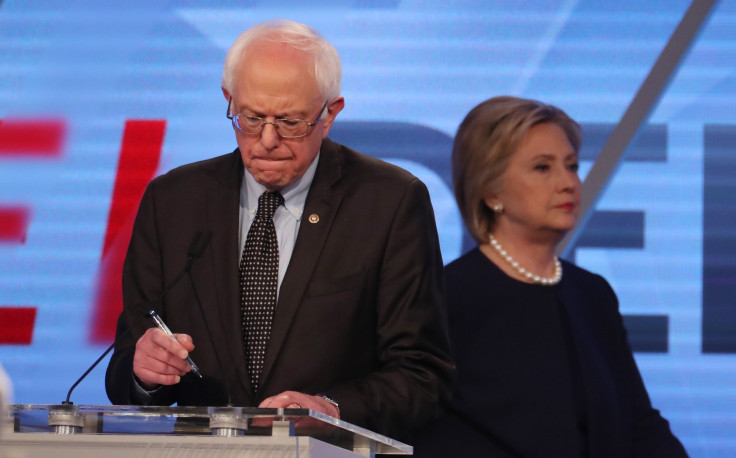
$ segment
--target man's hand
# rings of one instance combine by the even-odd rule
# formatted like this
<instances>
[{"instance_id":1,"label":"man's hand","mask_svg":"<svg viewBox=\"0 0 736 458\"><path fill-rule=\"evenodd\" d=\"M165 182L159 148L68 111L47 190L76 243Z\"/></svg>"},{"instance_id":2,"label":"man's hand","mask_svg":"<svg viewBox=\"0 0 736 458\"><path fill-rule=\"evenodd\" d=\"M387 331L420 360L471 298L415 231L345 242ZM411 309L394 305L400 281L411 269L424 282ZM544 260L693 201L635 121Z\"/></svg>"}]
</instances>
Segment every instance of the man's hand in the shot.
<instances>
[{"instance_id":1,"label":"man's hand","mask_svg":"<svg viewBox=\"0 0 736 458\"><path fill-rule=\"evenodd\" d=\"M145 389L153 389L160 385L172 385L178 383L181 377L191 370L185 360L194 347L191 337L185 334L175 334L177 342L157 328L149 328L137 342L133 362L133 372Z\"/></svg>"},{"instance_id":2,"label":"man's hand","mask_svg":"<svg viewBox=\"0 0 736 458\"><path fill-rule=\"evenodd\" d=\"M264 408L301 408L314 410L339 419L339 411L337 407L320 396L315 396L293 391L286 391L266 399L257 407Z\"/></svg>"}]
</instances>

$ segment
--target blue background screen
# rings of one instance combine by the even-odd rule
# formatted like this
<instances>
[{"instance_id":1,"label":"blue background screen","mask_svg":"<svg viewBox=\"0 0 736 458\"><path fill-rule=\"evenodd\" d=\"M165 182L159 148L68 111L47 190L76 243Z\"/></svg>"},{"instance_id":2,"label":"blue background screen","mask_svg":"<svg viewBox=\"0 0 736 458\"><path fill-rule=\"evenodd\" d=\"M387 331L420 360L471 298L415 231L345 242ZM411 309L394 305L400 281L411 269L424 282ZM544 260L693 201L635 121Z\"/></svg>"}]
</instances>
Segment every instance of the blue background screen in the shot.
<instances>
[{"instance_id":1,"label":"blue background screen","mask_svg":"<svg viewBox=\"0 0 736 458\"><path fill-rule=\"evenodd\" d=\"M563 108L584 126L581 175L585 176L689 6L689 1L579 0L466 1L365 0L312 2L156 0L118 2L9 0L0 3L0 361L14 382L15 403L60 403L69 387L109 344L109 285L137 201L130 202L150 178L179 165L232 151L236 145L219 85L224 57L235 36L258 21L281 17L311 24L336 46L342 58L345 107L330 137L358 150L405 167L430 187L445 263L471 248L451 192L449 157L453 135L464 115L481 100L504 94L540 99ZM736 456L736 31L736 0L717 3L611 180L570 255L579 265L606 277L618 295L637 360L654 405L661 410L693 457ZM73 394L76 404L104 404L104 362Z\"/></svg>"}]
</instances>

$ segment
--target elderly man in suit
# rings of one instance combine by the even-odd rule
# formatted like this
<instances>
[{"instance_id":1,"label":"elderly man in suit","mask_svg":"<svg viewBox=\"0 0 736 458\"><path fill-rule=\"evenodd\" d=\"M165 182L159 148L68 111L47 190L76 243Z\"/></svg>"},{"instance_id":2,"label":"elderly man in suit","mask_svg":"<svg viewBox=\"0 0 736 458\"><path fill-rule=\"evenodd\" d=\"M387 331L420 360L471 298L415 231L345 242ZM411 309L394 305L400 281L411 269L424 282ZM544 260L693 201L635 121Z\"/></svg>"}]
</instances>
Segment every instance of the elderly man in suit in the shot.
<instances>
[{"instance_id":1,"label":"elderly man in suit","mask_svg":"<svg viewBox=\"0 0 736 458\"><path fill-rule=\"evenodd\" d=\"M341 64L335 48L308 26L288 21L270 21L247 30L234 43L226 58L222 86L238 145L233 153L177 168L153 180L142 197L123 271L124 310L118 322L119 341L108 367L106 385L109 398L117 404L184 405L222 405L230 398L235 405L310 408L397 438L406 438L435 414L441 401L447 397L452 370L442 303L442 262L432 207L424 184L408 172L330 141L326 136L345 101L340 95ZM191 272L213 335L211 345L191 288L183 284L171 290L158 308L178 340L170 339L150 322L135 322L185 264L190 238L198 231L212 232L211 242ZM199 365L203 378L192 375L185 359L188 355ZM221 358L224 369L220 371L215 356ZM131 327L131 336L122 336Z\"/></svg>"}]
</instances>

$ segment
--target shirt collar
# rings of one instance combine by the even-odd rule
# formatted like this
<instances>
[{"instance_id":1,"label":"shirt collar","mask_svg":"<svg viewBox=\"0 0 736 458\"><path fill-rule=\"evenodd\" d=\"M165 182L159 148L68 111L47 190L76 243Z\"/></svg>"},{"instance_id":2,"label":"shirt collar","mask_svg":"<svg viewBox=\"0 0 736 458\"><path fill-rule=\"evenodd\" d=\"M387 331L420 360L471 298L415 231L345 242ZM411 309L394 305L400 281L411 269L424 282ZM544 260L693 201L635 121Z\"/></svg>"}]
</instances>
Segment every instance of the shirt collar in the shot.
<instances>
[{"instance_id":1,"label":"shirt collar","mask_svg":"<svg viewBox=\"0 0 736 458\"><path fill-rule=\"evenodd\" d=\"M298 221L301 219L304 209L308 192L315 175L320 156L319 152L303 175L294 182L281 189L280 191L284 199L284 206L289 213ZM246 202L246 208L251 219L254 217L258 206L258 199L262 193L266 191L266 187L257 182L253 176L244 168L244 179L241 185L241 202Z\"/></svg>"}]
</instances>

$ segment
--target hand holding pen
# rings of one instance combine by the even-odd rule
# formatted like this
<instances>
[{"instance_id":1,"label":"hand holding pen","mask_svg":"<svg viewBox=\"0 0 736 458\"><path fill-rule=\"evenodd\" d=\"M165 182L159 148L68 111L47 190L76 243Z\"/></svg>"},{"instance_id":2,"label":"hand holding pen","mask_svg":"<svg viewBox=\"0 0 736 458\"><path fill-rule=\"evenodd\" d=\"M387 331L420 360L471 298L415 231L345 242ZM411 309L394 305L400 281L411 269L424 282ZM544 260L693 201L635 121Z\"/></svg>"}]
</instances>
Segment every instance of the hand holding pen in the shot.
<instances>
[{"instance_id":1,"label":"hand holding pen","mask_svg":"<svg viewBox=\"0 0 736 458\"><path fill-rule=\"evenodd\" d=\"M150 310L148 313L155 322L159 329L175 341L178 341L174 335L168 327L155 311L156 310ZM186 356L185 361L195 374L200 378L202 378L201 372L197 366L191 358L191 357Z\"/></svg>"}]
</instances>

